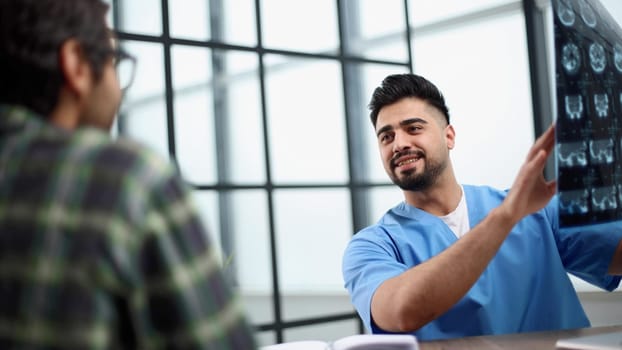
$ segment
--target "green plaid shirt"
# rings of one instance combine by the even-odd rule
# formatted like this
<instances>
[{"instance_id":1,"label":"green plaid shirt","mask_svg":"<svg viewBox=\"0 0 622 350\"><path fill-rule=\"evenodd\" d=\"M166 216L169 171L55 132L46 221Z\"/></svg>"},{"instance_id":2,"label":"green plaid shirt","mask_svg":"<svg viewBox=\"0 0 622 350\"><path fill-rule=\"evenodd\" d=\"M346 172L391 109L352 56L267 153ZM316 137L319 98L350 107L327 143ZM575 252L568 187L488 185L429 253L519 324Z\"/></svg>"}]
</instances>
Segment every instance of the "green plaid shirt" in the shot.
<instances>
[{"instance_id":1,"label":"green plaid shirt","mask_svg":"<svg viewBox=\"0 0 622 350\"><path fill-rule=\"evenodd\" d=\"M128 348L227 349L255 349L252 333L244 318L240 305L223 279L214 250L191 203L189 191L170 164L129 140L113 140L101 130L82 128L71 133L55 127L23 108L0 105L0 348L57 349L124 349Z\"/></svg>"}]
</instances>

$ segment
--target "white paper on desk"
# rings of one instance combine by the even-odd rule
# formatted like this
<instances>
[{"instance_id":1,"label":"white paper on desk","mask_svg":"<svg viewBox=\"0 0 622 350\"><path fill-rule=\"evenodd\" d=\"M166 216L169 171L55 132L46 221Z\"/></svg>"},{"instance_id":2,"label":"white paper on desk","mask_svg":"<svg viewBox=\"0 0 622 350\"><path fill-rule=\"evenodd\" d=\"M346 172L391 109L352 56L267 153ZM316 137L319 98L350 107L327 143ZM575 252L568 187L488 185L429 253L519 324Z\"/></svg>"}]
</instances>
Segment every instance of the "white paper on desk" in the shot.
<instances>
[{"instance_id":1,"label":"white paper on desk","mask_svg":"<svg viewBox=\"0 0 622 350\"><path fill-rule=\"evenodd\" d=\"M415 337L411 335L374 335L365 334L361 335L355 335L342 338L332 343L331 350L418 350L417 342Z\"/></svg>"},{"instance_id":2,"label":"white paper on desk","mask_svg":"<svg viewBox=\"0 0 622 350\"><path fill-rule=\"evenodd\" d=\"M614 331L616 332L605 333L593 335L576 337L572 338L561 339L556 342L556 349L581 350L622 350L622 332Z\"/></svg>"},{"instance_id":3,"label":"white paper on desk","mask_svg":"<svg viewBox=\"0 0 622 350\"><path fill-rule=\"evenodd\" d=\"M289 342L261 347L260 350L418 350L418 344L416 338L411 335L375 335L364 334L360 335L354 335L341 338L331 343L316 340L298 341Z\"/></svg>"}]
</instances>

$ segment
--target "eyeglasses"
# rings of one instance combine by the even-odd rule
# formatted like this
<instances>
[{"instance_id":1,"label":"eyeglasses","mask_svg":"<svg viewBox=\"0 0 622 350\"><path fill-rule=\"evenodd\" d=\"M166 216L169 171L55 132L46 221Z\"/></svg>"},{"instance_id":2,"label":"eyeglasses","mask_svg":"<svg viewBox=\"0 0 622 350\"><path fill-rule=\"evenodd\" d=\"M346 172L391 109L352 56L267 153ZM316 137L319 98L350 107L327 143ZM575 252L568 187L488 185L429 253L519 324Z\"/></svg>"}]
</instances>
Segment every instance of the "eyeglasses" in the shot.
<instances>
[{"instance_id":1,"label":"eyeglasses","mask_svg":"<svg viewBox=\"0 0 622 350\"><path fill-rule=\"evenodd\" d=\"M112 51L113 57L113 63L115 67L117 74L118 79L121 90L126 91L132 83L135 77L136 59L135 57L126 52L118 48Z\"/></svg>"}]
</instances>

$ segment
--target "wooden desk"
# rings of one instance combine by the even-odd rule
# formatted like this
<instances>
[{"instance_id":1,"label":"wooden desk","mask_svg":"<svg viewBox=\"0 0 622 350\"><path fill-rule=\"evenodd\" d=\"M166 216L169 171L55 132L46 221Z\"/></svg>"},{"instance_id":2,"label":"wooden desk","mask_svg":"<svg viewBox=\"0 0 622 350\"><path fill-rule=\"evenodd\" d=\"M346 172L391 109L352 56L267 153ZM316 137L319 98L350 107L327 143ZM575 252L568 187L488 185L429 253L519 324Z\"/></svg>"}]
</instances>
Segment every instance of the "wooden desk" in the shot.
<instances>
[{"instance_id":1,"label":"wooden desk","mask_svg":"<svg viewBox=\"0 0 622 350\"><path fill-rule=\"evenodd\" d=\"M578 336L589 335L614 331L622 331L622 325L614 326L587 328L571 330L527 333L489 336L479 336L437 341L419 341L420 350L554 350L556 341L561 338L568 338Z\"/></svg>"}]
</instances>

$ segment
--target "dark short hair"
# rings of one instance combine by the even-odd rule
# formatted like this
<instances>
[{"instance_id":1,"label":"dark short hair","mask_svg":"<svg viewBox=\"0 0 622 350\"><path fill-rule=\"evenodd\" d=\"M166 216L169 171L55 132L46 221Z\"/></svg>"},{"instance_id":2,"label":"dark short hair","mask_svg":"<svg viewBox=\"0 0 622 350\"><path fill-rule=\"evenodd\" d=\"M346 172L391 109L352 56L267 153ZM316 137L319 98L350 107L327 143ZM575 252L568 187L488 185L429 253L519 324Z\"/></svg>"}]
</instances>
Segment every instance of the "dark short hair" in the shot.
<instances>
[{"instance_id":1,"label":"dark short hair","mask_svg":"<svg viewBox=\"0 0 622 350\"><path fill-rule=\"evenodd\" d=\"M109 6L100 0L0 0L0 103L21 105L29 108L45 117L51 113L58 102L59 94L64 81L59 65L59 51L63 43L70 39L75 39L80 43L86 58L89 62L96 80L100 80L105 63L110 55L110 31L106 25L105 16Z\"/></svg>"},{"instance_id":2,"label":"dark short hair","mask_svg":"<svg viewBox=\"0 0 622 350\"><path fill-rule=\"evenodd\" d=\"M444 116L448 125L450 122L449 111L442 94L438 88L429 81L422 77L414 74L394 74L386 77L382 82L374 91L370 102L368 106L371 111L370 118L373 125L376 126L377 118L380 111L383 107L387 106L407 97L415 97L425 101L440 111Z\"/></svg>"}]
</instances>

